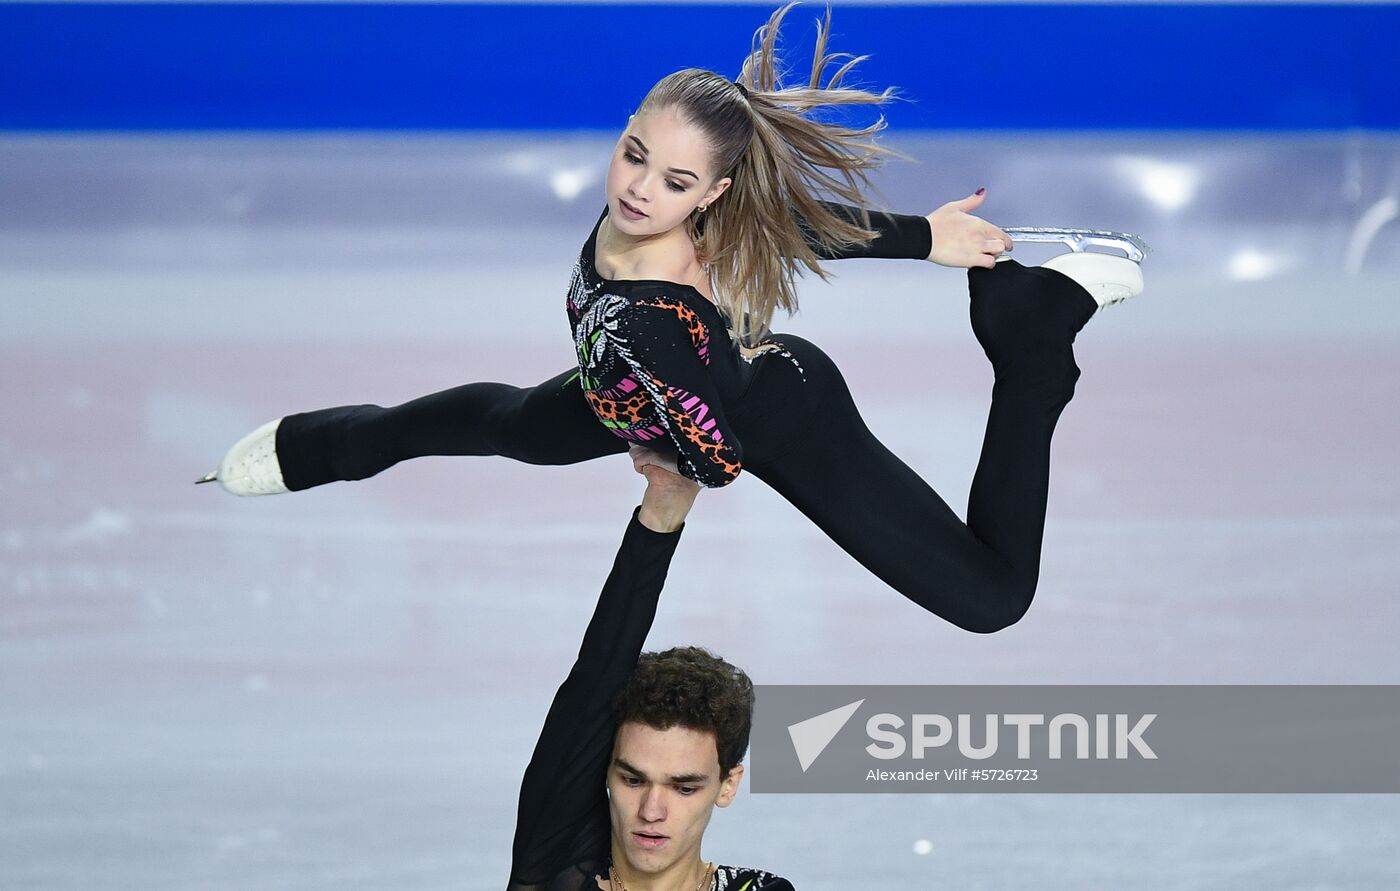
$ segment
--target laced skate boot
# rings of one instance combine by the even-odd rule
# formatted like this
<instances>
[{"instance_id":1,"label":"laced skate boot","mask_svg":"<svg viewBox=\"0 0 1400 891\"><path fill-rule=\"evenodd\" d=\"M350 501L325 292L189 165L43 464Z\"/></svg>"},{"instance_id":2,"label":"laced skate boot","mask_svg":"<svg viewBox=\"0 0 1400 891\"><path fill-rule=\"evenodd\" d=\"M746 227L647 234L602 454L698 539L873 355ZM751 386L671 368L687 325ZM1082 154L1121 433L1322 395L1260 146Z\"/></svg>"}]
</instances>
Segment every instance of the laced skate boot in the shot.
<instances>
[{"instance_id":1,"label":"laced skate boot","mask_svg":"<svg viewBox=\"0 0 1400 891\"><path fill-rule=\"evenodd\" d=\"M1137 295L1145 288L1140 263L1152 249L1139 237L1131 234L1097 230L1062 228L1002 228L1016 242L1062 242L1071 248L1070 252L1053 257L1039 266L1064 274L1086 289L1098 304L1100 309ZM1121 250L1126 256L1087 250L1092 246ZM1001 255L998 262L1011 258Z\"/></svg>"},{"instance_id":2,"label":"laced skate boot","mask_svg":"<svg viewBox=\"0 0 1400 891\"><path fill-rule=\"evenodd\" d=\"M217 481L228 493L240 496L268 495L287 492L276 451L276 433L282 419L278 418L263 425L237 442L224 457L217 470L196 481L196 484Z\"/></svg>"}]
</instances>

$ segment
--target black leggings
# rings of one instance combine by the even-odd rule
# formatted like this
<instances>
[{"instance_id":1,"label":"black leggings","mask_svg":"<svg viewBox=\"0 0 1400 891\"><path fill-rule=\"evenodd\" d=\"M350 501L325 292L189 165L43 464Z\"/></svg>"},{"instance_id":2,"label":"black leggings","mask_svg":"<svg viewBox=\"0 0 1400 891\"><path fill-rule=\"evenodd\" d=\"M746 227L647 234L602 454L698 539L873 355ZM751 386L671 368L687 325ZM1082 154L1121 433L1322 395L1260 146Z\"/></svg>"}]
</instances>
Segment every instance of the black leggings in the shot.
<instances>
[{"instance_id":1,"label":"black leggings","mask_svg":"<svg viewBox=\"0 0 1400 891\"><path fill-rule=\"evenodd\" d=\"M935 491L873 436L862 420L839 369L818 347L795 335L773 335L802 364L805 380L787 358L771 354L754 359L755 371L742 397L724 410L744 450L744 468L780 493L866 568L907 597L957 626L975 632L994 632L1015 622L1028 610L1037 584L1048 491L1051 436L1061 411L1072 398L1079 371L1072 354L1073 337L1098 307L1086 291L1060 272L1006 260L992 268L968 270L973 330L993 365L995 380L982 451L969 495L967 523L963 523ZM288 416L278 429L277 450L287 487L298 490L333 481L367 478L405 459L430 455L498 455L533 464L566 465L628 450L628 442L606 431L585 401L574 368L536 386L523 388L500 383L470 383L387 409L372 405L348 406Z\"/></svg>"}]
</instances>

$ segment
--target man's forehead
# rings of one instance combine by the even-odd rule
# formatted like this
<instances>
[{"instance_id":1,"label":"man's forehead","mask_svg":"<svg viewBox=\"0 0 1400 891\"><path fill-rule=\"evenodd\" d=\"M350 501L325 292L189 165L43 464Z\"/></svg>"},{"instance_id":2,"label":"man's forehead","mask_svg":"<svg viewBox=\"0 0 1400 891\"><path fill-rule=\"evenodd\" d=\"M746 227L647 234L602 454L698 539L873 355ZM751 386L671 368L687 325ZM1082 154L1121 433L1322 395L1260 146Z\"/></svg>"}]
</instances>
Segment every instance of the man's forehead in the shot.
<instances>
[{"instance_id":1,"label":"man's forehead","mask_svg":"<svg viewBox=\"0 0 1400 891\"><path fill-rule=\"evenodd\" d=\"M716 776L719 769L716 739L714 732L678 726L661 730L639 722L626 722L619 728L615 742L613 757L652 778L695 775Z\"/></svg>"}]
</instances>

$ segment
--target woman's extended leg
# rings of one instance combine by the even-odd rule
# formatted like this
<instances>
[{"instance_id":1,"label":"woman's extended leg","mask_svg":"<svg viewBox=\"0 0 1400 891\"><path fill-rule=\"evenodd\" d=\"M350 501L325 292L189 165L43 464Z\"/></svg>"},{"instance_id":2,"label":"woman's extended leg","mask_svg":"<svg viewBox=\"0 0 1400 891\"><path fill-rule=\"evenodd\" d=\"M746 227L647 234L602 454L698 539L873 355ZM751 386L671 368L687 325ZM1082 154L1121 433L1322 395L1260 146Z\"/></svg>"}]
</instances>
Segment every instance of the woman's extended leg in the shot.
<instances>
[{"instance_id":1,"label":"woman's extended leg","mask_svg":"<svg viewBox=\"0 0 1400 891\"><path fill-rule=\"evenodd\" d=\"M522 388L502 383L471 383L426 396L389 409L374 405L345 406L286 416L276 431L276 453L287 488L296 491L334 481L366 479L405 459L434 455L469 456L497 455L528 463L562 465L627 451L627 442L607 432L585 401L575 368L533 387Z\"/></svg>"},{"instance_id":2,"label":"woman's extended leg","mask_svg":"<svg viewBox=\"0 0 1400 891\"><path fill-rule=\"evenodd\" d=\"M1087 293L1065 275L1008 261L992 269L969 269L973 328L994 366L996 378L982 451L970 493L965 524L927 483L879 442L863 423L839 370L818 348L799 338L777 335L804 366L805 382L783 366L781 357L767 355L732 423L747 452L746 468L778 491L877 576L925 608L967 630L989 633L1014 623L1028 609L1037 584L1048 491L1051 436L1062 409L1070 401L1079 372L1070 349L1074 335L1098 306ZM800 429L775 431L774 425L793 421L788 405L798 405Z\"/></svg>"}]
</instances>

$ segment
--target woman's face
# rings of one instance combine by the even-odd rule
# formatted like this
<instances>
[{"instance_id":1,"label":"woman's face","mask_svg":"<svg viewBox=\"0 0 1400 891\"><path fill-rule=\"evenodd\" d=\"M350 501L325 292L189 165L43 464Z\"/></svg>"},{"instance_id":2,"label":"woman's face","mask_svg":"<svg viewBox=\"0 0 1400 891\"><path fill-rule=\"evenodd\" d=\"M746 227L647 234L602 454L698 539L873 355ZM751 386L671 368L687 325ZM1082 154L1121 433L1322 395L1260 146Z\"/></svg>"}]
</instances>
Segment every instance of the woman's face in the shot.
<instances>
[{"instance_id":1,"label":"woman's face","mask_svg":"<svg viewBox=\"0 0 1400 891\"><path fill-rule=\"evenodd\" d=\"M618 142L609 169L606 188L611 224L620 232L635 236L662 234L678 226L700 205L710 205L732 183L728 177L714 181L710 163L710 151L704 133L668 108L651 111L633 116Z\"/></svg>"}]
</instances>

